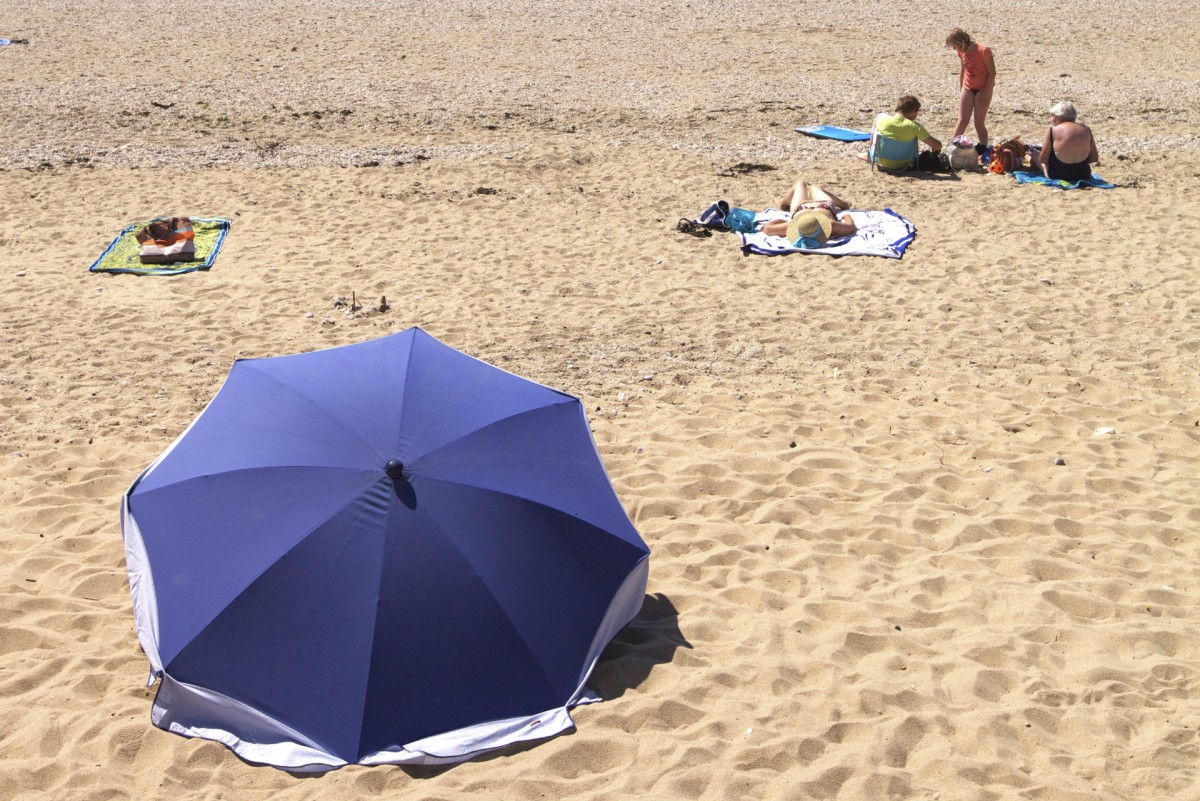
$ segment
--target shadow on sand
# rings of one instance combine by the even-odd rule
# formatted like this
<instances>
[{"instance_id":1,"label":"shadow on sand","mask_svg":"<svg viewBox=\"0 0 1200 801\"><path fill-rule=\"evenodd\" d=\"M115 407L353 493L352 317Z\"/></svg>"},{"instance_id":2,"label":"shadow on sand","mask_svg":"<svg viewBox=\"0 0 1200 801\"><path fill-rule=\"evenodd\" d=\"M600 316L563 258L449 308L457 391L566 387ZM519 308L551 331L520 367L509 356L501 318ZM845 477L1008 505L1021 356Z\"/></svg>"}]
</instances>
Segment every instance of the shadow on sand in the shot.
<instances>
[{"instance_id":1,"label":"shadow on sand","mask_svg":"<svg viewBox=\"0 0 1200 801\"><path fill-rule=\"evenodd\" d=\"M621 697L627 690L637 687L649 676L656 665L672 662L676 649L693 647L683 636L679 627L677 610L668 598L661 594L645 596L640 612L614 639L601 655L587 685L606 702ZM402 770L413 778L433 778L454 769L463 762L438 766L401 766ZM536 747L544 741L538 740L515 745L479 756L469 761L478 762L512 756ZM571 736L572 730L557 736Z\"/></svg>"}]
</instances>

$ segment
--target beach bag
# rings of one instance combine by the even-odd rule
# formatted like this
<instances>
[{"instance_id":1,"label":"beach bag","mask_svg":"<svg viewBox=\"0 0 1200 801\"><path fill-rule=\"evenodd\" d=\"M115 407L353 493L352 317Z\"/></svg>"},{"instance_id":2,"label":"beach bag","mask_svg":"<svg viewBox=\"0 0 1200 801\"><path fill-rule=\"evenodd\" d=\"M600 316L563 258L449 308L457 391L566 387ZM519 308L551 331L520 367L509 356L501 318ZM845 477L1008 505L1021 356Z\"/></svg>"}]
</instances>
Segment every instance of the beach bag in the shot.
<instances>
[{"instance_id":1,"label":"beach bag","mask_svg":"<svg viewBox=\"0 0 1200 801\"><path fill-rule=\"evenodd\" d=\"M979 154L970 146L959 146L953 144L947 147L945 151L949 158L952 169L957 170L971 169L977 167L979 163Z\"/></svg>"},{"instance_id":2,"label":"beach bag","mask_svg":"<svg viewBox=\"0 0 1200 801\"><path fill-rule=\"evenodd\" d=\"M696 218L695 222L709 229L726 230L725 219L729 209L729 204L722 200L712 204Z\"/></svg>"},{"instance_id":3,"label":"beach bag","mask_svg":"<svg viewBox=\"0 0 1200 801\"><path fill-rule=\"evenodd\" d=\"M935 173L948 173L952 171L950 158L944 153L925 150L920 153L917 160L918 169L924 172Z\"/></svg>"},{"instance_id":4,"label":"beach bag","mask_svg":"<svg viewBox=\"0 0 1200 801\"><path fill-rule=\"evenodd\" d=\"M191 261L196 257L194 234L192 223L189 217L172 217L152 220L137 231L135 237L140 246L139 259L142 264L161 264Z\"/></svg>"},{"instance_id":5,"label":"beach bag","mask_svg":"<svg viewBox=\"0 0 1200 801\"><path fill-rule=\"evenodd\" d=\"M730 231L742 233L753 233L756 229L756 222L755 224L756 213L747 209L733 207L726 213L725 222Z\"/></svg>"},{"instance_id":6,"label":"beach bag","mask_svg":"<svg viewBox=\"0 0 1200 801\"><path fill-rule=\"evenodd\" d=\"M714 203L697 218L696 222L710 229L723 230L745 233L750 233L756 230L755 220L756 216L755 212L731 206L727 201L722 200Z\"/></svg>"},{"instance_id":7,"label":"beach bag","mask_svg":"<svg viewBox=\"0 0 1200 801\"><path fill-rule=\"evenodd\" d=\"M1025 156L1025 148L1018 136L1000 143L993 148L989 168L991 172L999 174L1006 172L1010 173L1020 169L1024 166Z\"/></svg>"}]
</instances>

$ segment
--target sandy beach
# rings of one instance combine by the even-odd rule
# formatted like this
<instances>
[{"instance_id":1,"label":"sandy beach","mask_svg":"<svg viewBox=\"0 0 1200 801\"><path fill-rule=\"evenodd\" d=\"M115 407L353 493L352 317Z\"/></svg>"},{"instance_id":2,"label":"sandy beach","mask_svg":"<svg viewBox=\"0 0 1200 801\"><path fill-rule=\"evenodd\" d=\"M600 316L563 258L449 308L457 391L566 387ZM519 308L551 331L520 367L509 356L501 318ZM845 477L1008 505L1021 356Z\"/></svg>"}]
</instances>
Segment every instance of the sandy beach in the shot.
<instances>
[{"instance_id":1,"label":"sandy beach","mask_svg":"<svg viewBox=\"0 0 1200 801\"><path fill-rule=\"evenodd\" d=\"M163 10L127 2L7 0L0 20L0 64L0 801L291 799L884 799L934 801L1200 799L1200 93L1200 25L1186 3L1069 0L1053 20L1043 4L968 5L952 20L942 5L871 0L846 5L502 0L480 3L182 0ZM314 778L245 763L223 746L156 730L130 603L119 515L123 491L203 410L236 360L360 342L414 326L471 355L582 398L616 492L653 553L643 613L610 644L590 683L605 702L576 709L574 733L449 768L346 767ZM822 123L864 129L903 92L920 96L928 130L947 140L956 117L958 60L941 43L956 24L994 48L999 76L989 121L992 137L1041 142L1052 102L1070 98L1095 131L1108 190L1061 191L974 171L940 179L872 173L852 145L803 136L794 127ZM861 209L893 208L918 230L903 259L742 256L736 235L684 236L674 226L717 200L764 209L799 175L829 185ZM169 277L91 274L86 268L127 223L172 214L230 217L232 230L212 270ZM332 301L353 295L365 308L352 314Z\"/></svg>"}]
</instances>

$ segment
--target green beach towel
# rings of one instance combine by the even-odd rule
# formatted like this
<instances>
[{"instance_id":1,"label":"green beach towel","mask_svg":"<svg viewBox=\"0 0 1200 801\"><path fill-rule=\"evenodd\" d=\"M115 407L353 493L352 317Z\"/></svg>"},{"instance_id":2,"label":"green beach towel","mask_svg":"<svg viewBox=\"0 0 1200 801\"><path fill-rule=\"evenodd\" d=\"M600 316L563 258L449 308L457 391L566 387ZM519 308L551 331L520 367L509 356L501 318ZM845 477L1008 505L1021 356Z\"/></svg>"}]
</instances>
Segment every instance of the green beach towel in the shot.
<instances>
[{"instance_id":1,"label":"green beach towel","mask_svg":"<svg viewBox=\"0 0 1200 801\"><path fill-rule=\"evenodd\" d=\"M231 223L231 219L216 217L192 217L196 253L193 261L162 264L142 264L139 258L140 246L135 237L136 232L149 221L132 224L121 231L100 256L88 269L92 272L129 273L144 275L174 275L199 270L209 270L224 241Z\"/></svg>"}]
</instances>

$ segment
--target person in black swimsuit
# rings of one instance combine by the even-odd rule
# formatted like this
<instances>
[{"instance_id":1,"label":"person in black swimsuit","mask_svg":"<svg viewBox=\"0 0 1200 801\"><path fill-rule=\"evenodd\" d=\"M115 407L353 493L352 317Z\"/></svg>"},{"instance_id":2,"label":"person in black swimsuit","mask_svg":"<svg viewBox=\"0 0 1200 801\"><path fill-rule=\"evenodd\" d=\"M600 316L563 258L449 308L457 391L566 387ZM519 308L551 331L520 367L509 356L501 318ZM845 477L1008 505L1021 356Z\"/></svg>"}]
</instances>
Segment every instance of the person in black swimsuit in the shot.
<instances>
[{"instance_id":1,"label":"person in black swimsuit","mask_svg":"<svg viewBox=\"0 0 1200 801\"><path fill-rule=\"evenodd\" d=\"M1050 109L1051 125L1046 135L1040 156L1032 159L1034 167L1041 170L1047 178L1075 182L1086 180L1092 176L1092 164L1099 164L1099 158L1093 134L1088 127L1076 122L1077 111L1071 102L1063 101L1056 104Z\"/></svg>"}]
</instances>

